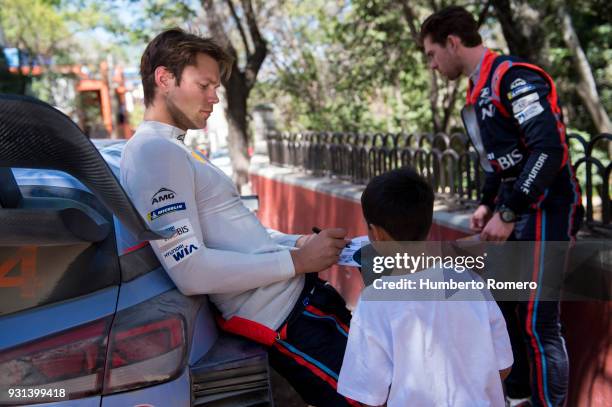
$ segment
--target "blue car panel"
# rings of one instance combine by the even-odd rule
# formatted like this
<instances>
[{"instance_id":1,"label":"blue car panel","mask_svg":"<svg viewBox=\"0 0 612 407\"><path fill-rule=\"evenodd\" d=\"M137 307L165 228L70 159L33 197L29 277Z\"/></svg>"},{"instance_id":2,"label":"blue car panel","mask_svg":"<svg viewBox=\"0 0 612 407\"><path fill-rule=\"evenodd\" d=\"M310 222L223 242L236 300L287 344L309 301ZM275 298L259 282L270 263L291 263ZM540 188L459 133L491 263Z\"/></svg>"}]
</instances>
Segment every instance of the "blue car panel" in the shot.
<instances>
[{"instance_id":1,"label":"blue car panel","mask_svg":"<svg viewBox=\"0 0 612 407\"><path fill-rule=\"evenodd\" d=\"M125 141L111 140L95 142L99 155L69 119L49 106L27 97L0 95L0 139L7 148L0 152L0 178L11 181L15 186L0 185L0 203L9 194L16 193L11 206L0 205L0 213L19 237L12 241L9 234L0 244L0 270L30 272L10 281L27 282L0 288L0 390L5 396L8 387L41 388L62 384L72 391L71 400L52 397L8 400L0 396L0 404L38 405L64 407L129 406L252 405L272 405L266 351L258 345L237 337L219 332L214 321L214 310L205 295L186 297L180 294L145 240L167 238L167 232L150 230L134 209L116 180L120 178L120 161ZM59 230L47 227L46 234L38 233L36 223L24 225L24 229L10 221L12 214L26 213L36 217L42 212ZM23 168L28 148L35 152L31 167L49 165L48 169ZM47 143L54 137L58 138L50 153L40 146L40 139ZM111 192L109 197L88 188L85 184ZM88 167L82 171L78 168L71 174L72 162ZM85 162L75 153L80 147L89 160ZM28 131L15 135L15 129L28 127ZM64 240L52 241L55 232ZM63 151L74 155L62 160ZM30 257L18 254L25 248ZM12 160L20 165L5 165ZM5 151L18 152L4 156Z\"/></svg>"}]
</instances>

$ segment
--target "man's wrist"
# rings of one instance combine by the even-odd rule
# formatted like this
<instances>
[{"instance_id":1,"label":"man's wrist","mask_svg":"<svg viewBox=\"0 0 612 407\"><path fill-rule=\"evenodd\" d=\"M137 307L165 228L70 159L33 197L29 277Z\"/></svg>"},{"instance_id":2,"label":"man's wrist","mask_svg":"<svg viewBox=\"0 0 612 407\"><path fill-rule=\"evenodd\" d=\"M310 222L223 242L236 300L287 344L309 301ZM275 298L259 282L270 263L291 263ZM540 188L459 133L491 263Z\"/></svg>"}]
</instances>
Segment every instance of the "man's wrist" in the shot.
<instances>
[{"instance_id":1,"label":"man's wrist","mask_svg":"<svg viewBox=\"0 0 612 407\"><path fill-rule=\"evenodd\" d=\"M509 207L505 205L501 205L498 209L497 212L499 215L501 221L505 223L514 223L516 222L518 217L516 213Z\"/></svg>"},{"instance_id":2,"label":"man's wrist","mask_svg":"<svg viewBox=\"0 0 612 407\"><path fill-rule=\"evenodd\" d=\"M290 250L290 255L293 262L295 273L295 275L302 274L303 272L303 268L301 260L300 250L299 249L297 250Z\"/></svg>"},{"instance_id":3,"label":"man's wrist","mask_svg":"<svg viewBox=\"0 0 612 407\"><path fill-rule=\"evenodd\" d=\"M532 204L529 197L525 194L515 189L513 190L508 199L503 202L501 206L502 207L504 206L510 209L517 215L525 213L529 208Z\"/></svg>"}]
</instances>

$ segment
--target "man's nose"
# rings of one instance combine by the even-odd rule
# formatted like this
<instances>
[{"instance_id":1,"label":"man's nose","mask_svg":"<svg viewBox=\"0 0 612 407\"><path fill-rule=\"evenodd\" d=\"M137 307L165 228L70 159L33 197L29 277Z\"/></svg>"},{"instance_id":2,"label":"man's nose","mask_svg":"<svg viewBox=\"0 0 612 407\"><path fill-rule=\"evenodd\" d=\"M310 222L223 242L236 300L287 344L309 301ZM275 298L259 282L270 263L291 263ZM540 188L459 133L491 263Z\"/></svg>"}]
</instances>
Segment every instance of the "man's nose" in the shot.
<instances>
[{"instance_id":1,"label":"man's nose","mask_svg":"<svg viewBox=\"0 0 612 407\"><path fill-rule=\"evenodd\" d=\"M219 102L219 98L217 94L217 90L213 89L208 98L209 103L214 104L218 103Z\"/></svg>"}]
</instances>

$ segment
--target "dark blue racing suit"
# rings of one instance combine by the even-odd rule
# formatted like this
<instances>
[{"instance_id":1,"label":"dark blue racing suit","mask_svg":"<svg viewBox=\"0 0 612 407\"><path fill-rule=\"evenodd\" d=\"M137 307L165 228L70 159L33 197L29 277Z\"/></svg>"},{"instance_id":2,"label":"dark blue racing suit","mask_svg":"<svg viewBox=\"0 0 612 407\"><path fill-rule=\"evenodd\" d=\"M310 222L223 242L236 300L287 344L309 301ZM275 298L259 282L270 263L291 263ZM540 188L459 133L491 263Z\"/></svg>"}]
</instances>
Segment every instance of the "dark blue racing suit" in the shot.
<instances>
[{"instance_id":1,"label":"dark blue racing suit","mask_svg":"<svg viewBox=\"0 0 612 407\"><path fill-rule=\"evenodd\" d=\"M514 211L519 217L509 240L535 241L534 257L545 256L544 244L548 241L573 241L581 218L580 191L570 162L565 127L554 83L548 74L536 66L522 62L515 57L499 55L487 50L482 60L477 78L473 78L468 90L467 105L474 105L483 146L493 171L487 173L480 202L494 210L502 205ZM504 313L512 341L515 363L506 384L509 397L519 398L531 396L533 405L560 406L565 402L568 385L568 360L560 325L558 301L539 301L539 291L533 290L529 302L500 302L500 307ZM565 259L561 259L557 267L549 267L550 262L544 263L543 258L534 258L532 278L540 282L543 274L562 273Z\"/></svg>"}]
</instances>

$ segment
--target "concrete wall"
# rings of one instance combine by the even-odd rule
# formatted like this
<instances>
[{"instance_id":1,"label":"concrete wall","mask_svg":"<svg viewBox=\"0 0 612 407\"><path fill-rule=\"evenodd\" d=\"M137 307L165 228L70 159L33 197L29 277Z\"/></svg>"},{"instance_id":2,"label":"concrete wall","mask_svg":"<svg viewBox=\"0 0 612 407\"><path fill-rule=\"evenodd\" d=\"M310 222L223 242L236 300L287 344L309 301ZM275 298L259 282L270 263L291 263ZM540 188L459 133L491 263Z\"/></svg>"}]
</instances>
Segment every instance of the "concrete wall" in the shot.
<instances>
[{"instance_id":1,"label":"concrete wall","mask_svg":"<svg viewBox=\"0 0 612 407\"><path fill-rule=\"evenodd\" d=\"M342 227L347 229L350 237L368 234L362 215L359 200L363 187L325 178L312 177L292 170L269 166L265 160L255 159L251 176L254 192L260 196L260 208L258 214L264 225L288 233L310 233L312 226L325 227ZM570 359L570 397L566 406L583 406L606 407L612 404L612 347L610 341L611 334L612 302L562 302L562 316ZM468 224L470 212L462 208L453 208L437 202L430 240L452 240L469 235ZM331 281L351 306L355 303L363 286L359 272L353 268L337 266L321 274L321 278Z\"/></svg>"}]
</instances>

